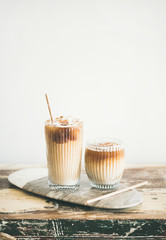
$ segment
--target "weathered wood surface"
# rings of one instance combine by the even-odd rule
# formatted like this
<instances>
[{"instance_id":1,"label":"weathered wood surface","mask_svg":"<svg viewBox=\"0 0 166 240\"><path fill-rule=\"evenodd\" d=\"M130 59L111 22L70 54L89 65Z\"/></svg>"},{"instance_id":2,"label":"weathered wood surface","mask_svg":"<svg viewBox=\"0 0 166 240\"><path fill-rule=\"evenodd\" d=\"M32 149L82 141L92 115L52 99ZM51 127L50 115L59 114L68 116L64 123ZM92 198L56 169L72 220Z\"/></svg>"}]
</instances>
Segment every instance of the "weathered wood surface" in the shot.
<instances>
[{"instance_id":1,"label":"weathered wood surface","mask_svg":"<svg viewBox=\"0 0 166 240\"><path fill-rule=\"evenodd\" d=\"M136 207L129 209L125 209L118 211L96 209L48 199L49 198L39 197L33 194L28 193L21 190L9 183L7 179L8 175L18 169L25 168L25 166L16 166L10 167L10 165L5 167L1 166L0 175L0 231L15 236L18 240L25 239L60 239L64 238L68 239L72 239L71 236L79 239L83 237L86 239L100 238L117 239L125 238L130 239L166 239L166 167L146 167L126 169L124 175L123 180L128 180L130 184L140 181L148 180L149 184L138 190L142 192L144 199L143 203Z\"/></svg>"},{"instance_id":2,"label":"weathered wood surface","mask_svg":"<svg viewBox=\"0 0 166 240\"><path fill-rule=\"evenodd\" d=\"M47 168L28 168L30 169L25 169L14 172L15 173L10 174L8 178L9 182L22 189L36 194L54 199L82 205L86 205L86 201L106 194L115 191L115 190L103 190L91 188L90 183L86 175L86 174L81 173L81 180L80 187L76 190L60 190L50 191L48 184ZM136 206L142 202L142 194L134 189L129 191L122 193L118 195L88 204L88 206L107 209L122 209ZM127 182L126 184L120 184L116 190L123 189L126 187Z\"/></svg>"},{"instance_id":3,"label":"weathered wood surface","mask_svg":"<svg viewBox=\"0 0 166 240\"><path fill-rule=\"evenodd\" d=\"M25 220L12 220L7 222L3 221L1 225L1 229L8 232L11 236L17 236L17 239L60 239L64 238L71 239L75 238L82 239L82 238L89 239L100 239L104 238L109 239L120 239L125 238L130 239L160 239L165 238L166 234L166 229L165 222L160 220L133 220L135 221L127 220L91 220L84 221L68 220L50 220L46 221L38 220L33 220L29 221Z\"/></svg>"}]
</instances>

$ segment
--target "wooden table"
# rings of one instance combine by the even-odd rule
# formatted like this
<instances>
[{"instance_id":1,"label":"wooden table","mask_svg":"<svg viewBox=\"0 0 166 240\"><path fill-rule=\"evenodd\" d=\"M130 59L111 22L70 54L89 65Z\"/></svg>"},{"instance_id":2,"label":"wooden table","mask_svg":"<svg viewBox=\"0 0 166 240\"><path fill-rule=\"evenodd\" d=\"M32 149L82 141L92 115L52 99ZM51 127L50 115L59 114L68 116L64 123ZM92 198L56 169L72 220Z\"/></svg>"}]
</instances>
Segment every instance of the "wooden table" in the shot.
<instances>
[{"instance_id":1,"label":"wooden table","mask_svg":"<svg viewBox=\"0 0 166 240\"><path fill-rule=\"evenodd\" d=\"M83 239L102 239L100 238L110 239L166 239L166 167L145 167L129 168L125 170L123 178L128 180L131 184L137 181L141 181L148 180L149 184L139 189L145 198L142 204L134 208L114 212L110 210L104 210L81 206L52 200L34 195L23 191L15 187L8 182L7 177L8 175L16 170L27 167L28 166L10 165L0 165L0 230L1 234L0 239L8 239L2 236L4 232L9 235L15 237L10 239L31 239L35 240L64 239Z\"/></svg>"}]
</instances>

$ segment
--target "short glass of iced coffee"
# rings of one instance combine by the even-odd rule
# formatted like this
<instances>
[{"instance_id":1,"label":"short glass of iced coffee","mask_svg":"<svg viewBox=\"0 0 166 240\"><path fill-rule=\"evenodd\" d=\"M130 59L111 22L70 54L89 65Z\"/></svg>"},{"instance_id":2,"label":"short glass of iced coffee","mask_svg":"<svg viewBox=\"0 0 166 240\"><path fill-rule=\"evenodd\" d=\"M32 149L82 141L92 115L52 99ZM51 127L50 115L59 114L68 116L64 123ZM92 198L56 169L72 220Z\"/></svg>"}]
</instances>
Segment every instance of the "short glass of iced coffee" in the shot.
<instances>
[{"instance_id":1,"label":"short glass of iced coffee","mask_svg":"<svg viewBox=\"0 0 166 240\"><path fill-rule=\"evenodd\" d=\"M82 136L83 124L80 120L70 117L65 117L61 116L56 118L53 122L49 120L45 122L45 129L46 149L48 172L48 183L51 190L62 189L77 189L79 185L81 168L82 148Z\"/></svg>"},{"instance_id":2,"label":"short glass of iced coffee","mask_svg":"<svg viewBox=\"0 0 166 240\"><path fill-rule=\"evenodd\" d=\"M118 139L98 139L93 141L89 141L86 146L85 155L85 170L93 188L94 187L104 189L113 189L117 187L118 187L120 181L124 170L124 146L122 141Z\"/></svg>"}]
</instances>

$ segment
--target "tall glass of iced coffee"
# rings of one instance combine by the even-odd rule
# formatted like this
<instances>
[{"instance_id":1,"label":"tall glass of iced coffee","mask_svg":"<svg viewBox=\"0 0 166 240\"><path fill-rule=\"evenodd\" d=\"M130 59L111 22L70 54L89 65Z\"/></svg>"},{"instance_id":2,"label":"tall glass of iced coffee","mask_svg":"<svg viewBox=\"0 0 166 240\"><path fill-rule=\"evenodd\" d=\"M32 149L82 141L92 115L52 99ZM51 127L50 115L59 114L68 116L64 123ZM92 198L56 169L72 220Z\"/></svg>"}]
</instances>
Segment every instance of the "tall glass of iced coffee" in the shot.
<instances>
[{"instance_id":1,"label":"tall glass of iced coffee","mask_svg":"<svg viewBox=\"0 0 166 240\"><path fill-rule=\"evenodd\" d=\"M79 185L81 167L82 149L82 135L83 125L82 121L78 120L71 117L65 117L61 116L56 118L53 122L49 120L45 122L45 129L46 149L48 172L48 183L51 190L62 189L77 189Z\"/></svg>"}]
</instances>

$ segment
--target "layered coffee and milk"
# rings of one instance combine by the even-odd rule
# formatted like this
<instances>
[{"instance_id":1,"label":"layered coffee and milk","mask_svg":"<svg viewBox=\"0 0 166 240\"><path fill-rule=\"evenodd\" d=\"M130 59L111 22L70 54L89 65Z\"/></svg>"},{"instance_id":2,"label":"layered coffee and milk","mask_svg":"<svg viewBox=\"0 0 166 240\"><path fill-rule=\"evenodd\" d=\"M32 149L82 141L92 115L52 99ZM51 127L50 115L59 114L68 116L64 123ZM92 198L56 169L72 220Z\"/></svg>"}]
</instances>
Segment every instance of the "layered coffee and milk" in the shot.
<instances>
[{"instance_id":1,"label":"layered coffee and milk","mask_svg":"<svg viewBox=\"0 0 166 240\"><path fill-rule=\"evenodd\" d=\"M85 152L85 166L86 172L90 181L91 181L92 186L99 188L104 188L104 189L117 187L118 184L121 179L124 169L124 148L122 142L116 139L112 139L112 140L107 139L105 140L97 140L93 142L87 144L87 146Z\"/></svg>"},{"instance_id":2,"label":"layered coffee and milk","mask_svg":"<svg viewBox=\"0 0 166 240\"><path fill-rule=\"evenodd\" d=\"M49 185L51 189L66 188L75 188L79 185L80 173L81 169L82 147L82 130L83 126L82 121L71 117L66 117L60 116L62 117L57 117L52 123L49 119L45 124L46 151L47 157L48 173Z\"/></svg>"}]
</instances>

